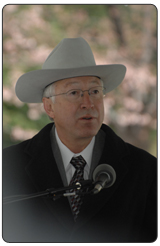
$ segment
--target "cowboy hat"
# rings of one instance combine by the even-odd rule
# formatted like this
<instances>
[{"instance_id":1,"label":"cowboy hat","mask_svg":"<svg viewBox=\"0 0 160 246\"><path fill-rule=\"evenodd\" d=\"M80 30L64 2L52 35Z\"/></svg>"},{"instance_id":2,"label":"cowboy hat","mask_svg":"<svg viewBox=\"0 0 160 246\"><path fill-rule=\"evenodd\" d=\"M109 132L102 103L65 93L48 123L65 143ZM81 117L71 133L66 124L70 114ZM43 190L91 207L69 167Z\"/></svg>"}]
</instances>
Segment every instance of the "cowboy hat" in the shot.
<instances>
[{"instance_id":1,"label":"cowboy hat","mask_svg":"<svg viewBox=\"0 0 160 246\"><path fill-rule=\"evenodd\" d=\"M50 84L63 79L75 77L86 76L93 76L101 78L104 84L105 89L106 87L105 93L109 92L118 86L122 81L125 75L126 70L125 66L120 64L100 65L96 65L93 54L90 47L86 41L82 38L65 38L55 47L46 60L43 65L41 70L31 71L21 76L17 81L15 90L17 96L22 102L33 103L37 103L42 102L42 97L44 89Z\"/></svg>"}]
</instances>

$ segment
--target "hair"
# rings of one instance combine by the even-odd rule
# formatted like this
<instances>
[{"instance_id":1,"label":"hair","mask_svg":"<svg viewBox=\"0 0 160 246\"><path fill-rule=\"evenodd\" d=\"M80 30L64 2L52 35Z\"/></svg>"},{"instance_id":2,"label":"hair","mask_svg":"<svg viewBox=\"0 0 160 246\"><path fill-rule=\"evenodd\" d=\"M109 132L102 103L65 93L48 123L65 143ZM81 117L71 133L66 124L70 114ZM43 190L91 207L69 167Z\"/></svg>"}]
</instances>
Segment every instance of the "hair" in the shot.
<instances>
[{"instance_id":1,"label":"hair","mask_svg":"<svg viewBox=\"0 0 160 246\"><path fill-rule=\"evenodd\" d=\"M55 102L55 97L51 95L54 95L55 93L55 82L53 82L53 83L49 85L46 87L45 88L43 92L42 99L44 97L48 98L46 97L50 97L50 98L54 104ZM104 83L103 82L101 78L100 79L100 80L102 87ZM50 117L48 116L51 121L55 121Z\"/></svg>"},{"instance_id":2,"label":"hair","mask_svg":"<svg viewBox=\"0 0 160 246\"><path fill-rule=\"evenodd\" d=\"M49 85L44 89L43 93L42 98L45 97L51 97L52 102L54 103L55 99L55 97L51 95L54 95L55 93L55 84L53 83Z\"/></svg>"}]
</instances>

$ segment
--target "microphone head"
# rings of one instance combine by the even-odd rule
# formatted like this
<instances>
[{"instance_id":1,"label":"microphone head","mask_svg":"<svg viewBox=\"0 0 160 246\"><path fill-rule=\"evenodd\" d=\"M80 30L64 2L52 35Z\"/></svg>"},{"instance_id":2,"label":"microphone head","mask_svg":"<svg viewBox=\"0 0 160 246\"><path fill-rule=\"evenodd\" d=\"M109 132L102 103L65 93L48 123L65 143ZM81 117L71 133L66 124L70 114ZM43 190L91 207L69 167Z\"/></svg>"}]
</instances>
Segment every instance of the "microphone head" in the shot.
<instances>
[{"instance_id":1,"label":"microphone head","mask_svg":"<svg viewBox=\"0 0 160 246\"><path fill-rule=\"evenodd\" d=\"M110 181L105 184L104 188L107 188L111 186L115 183L116 179L116 173L114 169L110 165L106 164L100 164L102 165L98 165L95 169L93 173L93 179L95 182L98 181L99 178L101 174L106 174L110 177Z\"/></svg>"}]
</instances>

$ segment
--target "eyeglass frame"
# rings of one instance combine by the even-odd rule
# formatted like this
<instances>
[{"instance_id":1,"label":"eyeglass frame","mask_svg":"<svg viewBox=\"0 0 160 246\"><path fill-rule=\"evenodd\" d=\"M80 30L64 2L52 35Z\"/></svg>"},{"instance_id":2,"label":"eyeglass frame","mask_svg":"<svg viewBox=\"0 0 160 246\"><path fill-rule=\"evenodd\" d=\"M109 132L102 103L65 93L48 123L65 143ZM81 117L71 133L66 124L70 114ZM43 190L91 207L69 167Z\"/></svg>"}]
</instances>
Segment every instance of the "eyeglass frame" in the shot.
<instances>
[{"instance_id":1,"label":"eyeglass frame","mask_svg":"<svg viewBox=\"0 0 160 246\"><path fill-rule=\"evenodd\" d=\"M93 87L88 90L74 89L72 89L64 93L57 94L47 97L48 98L61 95L65 95L69 93L68 92L76 90L75 91L77 90L82 92L81 93L80 97L77 98L77 99L83 96L85 91L88 91L88 95L90 96L91 94L89 92L90 90L94 88L101 87L102 88L102 92L106 90L107 89L103 86L97 86Z\"/></svg>"}]
</instances>

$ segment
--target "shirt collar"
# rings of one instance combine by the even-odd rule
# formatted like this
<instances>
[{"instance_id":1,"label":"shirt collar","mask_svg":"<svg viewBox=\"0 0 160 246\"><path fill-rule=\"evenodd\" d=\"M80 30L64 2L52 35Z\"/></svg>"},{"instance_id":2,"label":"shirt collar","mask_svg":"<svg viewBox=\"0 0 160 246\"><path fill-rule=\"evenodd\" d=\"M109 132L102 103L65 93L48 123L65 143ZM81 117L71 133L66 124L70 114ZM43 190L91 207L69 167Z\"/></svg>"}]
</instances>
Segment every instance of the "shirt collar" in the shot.
<instances>
[{"instance_id":1,"label":"shirt collar","mask_svg":"<svg viewBox=\"0 0 160 246\"><path fill-rule=\"evenodd\" d=\"M64 166L65 170L66 170L73 156L74 157L81 155L84 158L86 162L90 169L91 164L92 156L93 149L95 141L95 135L92 139L88 146L81 152L76 154L71 151L63 144L58 135L56 128L55 129L55 134L57 142L58 145L60 150Z\"/></svg>"}]
</instances>

